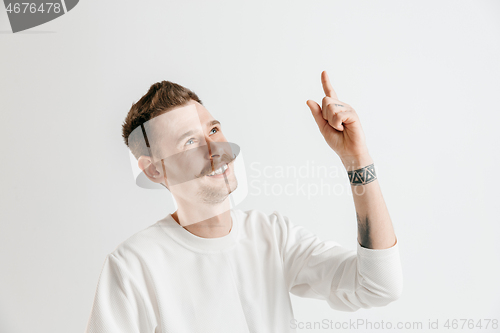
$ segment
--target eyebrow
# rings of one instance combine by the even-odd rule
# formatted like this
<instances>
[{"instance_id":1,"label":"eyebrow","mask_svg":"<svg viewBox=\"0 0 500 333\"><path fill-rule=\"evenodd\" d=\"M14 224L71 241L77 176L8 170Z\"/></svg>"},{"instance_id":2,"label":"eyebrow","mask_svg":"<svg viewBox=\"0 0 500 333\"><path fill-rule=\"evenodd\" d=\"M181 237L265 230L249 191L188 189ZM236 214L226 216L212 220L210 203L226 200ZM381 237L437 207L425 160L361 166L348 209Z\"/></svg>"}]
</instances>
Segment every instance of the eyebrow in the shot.
<instances>
[{"instance_id":1,"label":"eyebrow","mask_svg":"<svg viewBox=\"0 0 500 333\"><path fill-rule=\"evenodd\" d=\"M181 135L177 141L176 145L177 145L182 141L188 137L194 134L196 132L192 130L190 130ZM209 122L205 125L208 127L212 126L217 124L220 125L220 122L217 120L213 120Z\"/></svg>"},{"instance_id":2,"label":"eyebrow","mask_svg":"<svg viewBox=\"0 0 500 333\"><path fill-rule=\"evenodd\" d=\"M212 126L218 124L220 125L220 122L218 120L214 120L212 121L207 123L207 127Z\"/></svg>"}]
</instances>

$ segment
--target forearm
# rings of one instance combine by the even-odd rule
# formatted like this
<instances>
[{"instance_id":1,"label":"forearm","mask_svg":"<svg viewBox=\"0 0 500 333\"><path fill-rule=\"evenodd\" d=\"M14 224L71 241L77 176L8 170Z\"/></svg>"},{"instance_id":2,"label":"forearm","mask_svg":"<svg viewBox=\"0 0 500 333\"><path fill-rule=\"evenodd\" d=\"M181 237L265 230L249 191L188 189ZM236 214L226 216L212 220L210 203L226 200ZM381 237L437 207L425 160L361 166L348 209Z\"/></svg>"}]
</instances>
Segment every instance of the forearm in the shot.
<instances>
[{"instance_id":1,"label":"forearm","mask_svg":"<svg viewBox=\"0 0 500 333\"><path fill-rule=\"evenodd\" d=\"M350 181L356 212L358 227L358 241L361 246L372 249L384 249L392 247L396 242L396 238L388 210L383 198L378 179L375 179L364 184L355 184L356 178ZM343 158L342 161L348 172L362 169L374 163L369 154L351 158Z\"/></svg>"}]
</instances>

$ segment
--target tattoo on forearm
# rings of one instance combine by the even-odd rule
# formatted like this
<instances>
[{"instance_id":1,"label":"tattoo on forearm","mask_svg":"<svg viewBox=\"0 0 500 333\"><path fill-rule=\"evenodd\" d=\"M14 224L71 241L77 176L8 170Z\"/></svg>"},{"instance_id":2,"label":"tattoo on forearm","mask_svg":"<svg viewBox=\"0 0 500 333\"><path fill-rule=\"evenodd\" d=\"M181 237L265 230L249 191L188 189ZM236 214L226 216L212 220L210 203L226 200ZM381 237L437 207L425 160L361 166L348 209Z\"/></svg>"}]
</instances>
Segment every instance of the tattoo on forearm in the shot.
<instances>
[{"instance_id":1,"label":"tattoo on forearm","mask_svg":"<svg viewBox=\"0 0 500 333\"><path fill-rule=\"evenodd\" d=\"M360 245L366 248L372 248L372 245L370 231L370 222L367 215L365 218L361 218L357 212L356 214L357 218L358 230Z\"/></svg>"},{"instance_id":2,"label":"tattoo on forearm","mask_svg":"<svg viewBox=\"0 0 500 333\"><path fill-rule=\"evenodd\" d=\"M372 162L372 164L362 168L352 171L347 171L350 183L355 186L364 185L372 182L377 179L376 173L375 172L374 165Z\"/></svg>"}]
</instances>

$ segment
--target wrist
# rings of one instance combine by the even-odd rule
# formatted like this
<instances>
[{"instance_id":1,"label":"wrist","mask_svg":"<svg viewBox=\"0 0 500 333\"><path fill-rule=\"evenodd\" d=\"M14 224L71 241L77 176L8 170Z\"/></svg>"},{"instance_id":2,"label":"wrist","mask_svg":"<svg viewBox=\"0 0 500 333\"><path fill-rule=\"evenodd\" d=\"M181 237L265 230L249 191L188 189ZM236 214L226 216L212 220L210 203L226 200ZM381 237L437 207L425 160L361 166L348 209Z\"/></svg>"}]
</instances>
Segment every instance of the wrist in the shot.
<instances>
[{"instance_id":1,"label":"wrist","mask_svg":"<svg viewBox=\"0 0 500 333\"><path fill-rule=\"evenodd\" d=\"M366 154L344 156L340 157L343 164L347 171L351 171L359 169L367 166L373 163L373 159L371 157L368 153L364 153Z\"/></svg>"}]
</instances>

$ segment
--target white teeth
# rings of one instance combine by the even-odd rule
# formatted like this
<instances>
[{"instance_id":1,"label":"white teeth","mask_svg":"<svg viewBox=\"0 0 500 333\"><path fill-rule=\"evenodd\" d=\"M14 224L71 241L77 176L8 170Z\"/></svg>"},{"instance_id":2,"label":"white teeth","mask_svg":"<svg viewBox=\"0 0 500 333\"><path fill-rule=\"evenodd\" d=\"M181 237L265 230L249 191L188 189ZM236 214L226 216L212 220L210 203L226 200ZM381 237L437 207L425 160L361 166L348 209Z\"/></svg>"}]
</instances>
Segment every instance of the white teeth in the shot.
<instances>
[{"instance_id":1,"label":"white teeth","mask_svg":"<svg viewBox=\"0 0 500 333\"><path fill-rule=\"evenodd\" d=\"M224 164L223 166L216 170L206 175L209 176L219 175L226 171L228 167L227 164Z\"/></svg>"}]
</instances>

